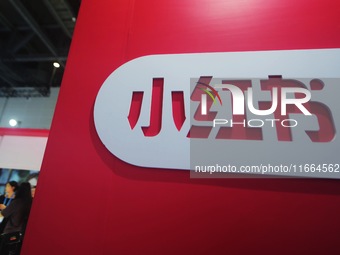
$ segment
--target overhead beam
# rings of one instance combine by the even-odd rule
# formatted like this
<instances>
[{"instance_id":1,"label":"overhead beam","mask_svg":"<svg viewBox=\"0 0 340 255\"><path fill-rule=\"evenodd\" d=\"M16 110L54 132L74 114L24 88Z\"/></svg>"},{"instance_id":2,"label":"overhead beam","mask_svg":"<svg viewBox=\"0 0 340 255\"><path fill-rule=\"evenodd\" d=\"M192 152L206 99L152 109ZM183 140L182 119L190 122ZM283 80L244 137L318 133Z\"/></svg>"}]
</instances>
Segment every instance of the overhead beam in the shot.
<instances>
[{"instance_id":1,"label":"overhead beam","mask_svg":"<svg viewBox=\"0 0 340 255\"><path fill-rule=\"evenodd\" d=\"M0 83L0 97L27 97L25 98L34 97L46 97L50 95L50 89L47 85L47 87L2 87Z\"/></svg>"},{"instance_id":2,"label":"overhead beam","mask_svg":"<svg viewBox=\"0 0 340 255\"><path fill-rule=\"evenodd\" d=\"M67 1L63 0L60 0L64 5L67 10L72 16L73 17L75 17L75 15L73 11L72 10L72 9Z\"/></svg>"},{"instance_id":3,"label":"overhead beam","mask_svg":"<svg viewBox=\"0 0 340 255\"><path fill-rule=\"evenodd\" d=\"M0 23L4 26L7 31L11 31L14 30L14 27L1 12L0 15Z\"/></svg>"},{"instance_id":4,"label":"overhead beam","mask_svg":"<svg viewBox=\"0 0 340 255\"><path fill-rule=\"evenodd\" d=\"M47 8L48 8L52 15L58 23L64 32L70 39L72 38L72 34L66 26L64 22L59 15L55 9L53 5L52 5L50 0L44 0L44 2Z\"/></svg>"},{"instance_id":5,"label":"overhead beam","mask_svg":"<svg viewBox=\"0 0 340 255\"><path fill-rule=\"evenodd\" d=\"M15 53L27 44L35 35L35 34L31 32L30 34L26 35L23 39L19 40L16 40L16 43L12 45L11 49L10 50L12 54Z\"/></svg>"},{"instance_id":6,"label":"overhead beam","mask_svg":"<svg viewBox=\"0 0 340 255\"><path fill-rule=\"evenodd\" d=\"M65 66L63 62L59 57L57 51L54 46L53 44L43 32L38 24L34 19L29 12L23 5L19 0L11 0L9 1L16 10L22 17L31 28L36 35L37 35L47 48L53 55L56 59L63 67Z\"/></svg>"},{"instance_id":7,"label":"overhead beam","mask_svg":"<svg viewBox=\"0 0 340 255\"><path fill-rule=\"evenodd\" d=\"M1 60L4 62L51 62L56 60L57 59L53 56L40 55L36 54L38 55L16 55L16 56L12 58L7 58ZM59 56L58 59L62 61L66 61L67 60L67 56Z\"/></svg>"},{"instance_id":8,"label":"overhead beam","mask_svg":"<svg viewBox=\"0 0 340 255\"><path fill-rule=\"evenodd\" d=\"M14 80L21 82L23 82L24 81L21 76L20 76L6 65L0 59L0 71L1 77L2 79L10 84L11 84L14 82L10 80L5 77L10 77Z\"/></svg>"}]
</instances>

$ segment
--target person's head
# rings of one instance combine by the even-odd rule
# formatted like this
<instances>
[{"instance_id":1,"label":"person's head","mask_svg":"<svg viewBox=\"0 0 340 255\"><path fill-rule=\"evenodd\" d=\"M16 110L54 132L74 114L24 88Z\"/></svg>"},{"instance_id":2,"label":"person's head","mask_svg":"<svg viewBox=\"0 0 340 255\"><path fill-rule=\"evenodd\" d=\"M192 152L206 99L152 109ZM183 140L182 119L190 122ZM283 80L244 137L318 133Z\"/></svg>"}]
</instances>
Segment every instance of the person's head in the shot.
<instances>
[{"instance_id":1,"label":"person's head","mask_svg":"<svg viewBox=\"0 0 340 255\"><path fill-rule=\"evenodd\" d=\"M18 183L15 181L11 181L7 183L6 186L5 190L7 194L13 194L15 191L16 193L16 191L18 187Z\"/></svg>"},{"instance_id":2,"label":"person's head","mask_svg":"<svg viewBox=\"0 0 340 255\"><path fill-rule=\"evenodd\" d=\"M32 196L34 199L35 193L35 192L38 180L38 173L34 173L30 175L27 180L31 185L31 190Z\"/></svg>"},{"instance_id":3,"label":"person's head","mask_svg":"<svg viewBox=\"0 0 340 255\"><path fill-rule=\"evenodd\" d=\"M36 189L36 186L32 186L31 191L32 198L34 198Z\"/></svg>"},{"instance_id":4,"label":"person's head","mask_svg":"<svg viewBox=\"0 0 340 255\"><path fill-rule=\"evenodd\" d=\"M30 200L32 199L31 192L31 187L30 183L26 182L23 183L22 182L18 189L16 193L16 199L25 199Z\"/></svg>"}]
</instances>

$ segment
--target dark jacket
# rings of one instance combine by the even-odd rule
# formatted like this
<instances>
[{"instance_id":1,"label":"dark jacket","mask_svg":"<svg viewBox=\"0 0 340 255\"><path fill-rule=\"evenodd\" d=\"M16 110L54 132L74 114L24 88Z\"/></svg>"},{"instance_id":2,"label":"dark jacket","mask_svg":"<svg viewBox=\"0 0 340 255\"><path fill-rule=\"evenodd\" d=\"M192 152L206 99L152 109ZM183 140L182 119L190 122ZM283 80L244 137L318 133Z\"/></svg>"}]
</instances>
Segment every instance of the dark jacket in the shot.
<instances>
[{"instance_id":1,"label":"dark jacket","mask_svg":"<svg viewBox=\"0 0 340 255\"><path fill-rule=\"evenodd\" d=\"M5 225L3 233L9 233L19 231L24 231L24 230L26 226L31 206L31 203L25 202L21 199L20 198L16 198L5 209L1 211L1 213L4 217L6 220L6 225Z\"/></svg>"}]
</instances>

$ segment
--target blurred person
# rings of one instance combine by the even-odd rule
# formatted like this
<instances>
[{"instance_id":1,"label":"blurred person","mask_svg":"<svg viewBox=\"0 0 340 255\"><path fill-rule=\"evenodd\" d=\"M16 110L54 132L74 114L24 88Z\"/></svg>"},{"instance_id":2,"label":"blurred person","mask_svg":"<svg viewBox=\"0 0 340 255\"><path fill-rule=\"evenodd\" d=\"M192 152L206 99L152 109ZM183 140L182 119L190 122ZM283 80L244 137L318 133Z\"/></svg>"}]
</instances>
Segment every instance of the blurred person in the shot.
<instances>
[{"instance_id":1,"label":"blurred person","mask_svg":"<svg viewBox=\"0 0 340 255\"><path fill-rule=\"evenodd\" d=\"M5 189L5 194L0 196L0 211L6 208L11 203L15 196L15 191L16 191L18 187L18 183L15 181L11 181L7 183ZM8 218L2 218L2 220L0 224L0 233L2 233L7 223Z\"/></svg>"},{"instance_id":2,"label":"blurred person","mask_svg":"<svg viewBox=\"0 0 340 255\"><path fill-rule=\"evenodd\" d=\"M2 210L0 214L6 219L6 224L3 231L4 234L13 232L20 231L24 232L25 230L30 211L32 203L31 186L29 182L25 182L21 184L16 192L15 197L11 203L6 207Z\"/></svg>"},{"instance_id":3,"label":"blurred person","mask_svg":"<svg viewBox=\"0 0 340 255\"><path fill-rule=\"evenodd\" d=\"M18 183L15 181L11 181L7 183L5 189L5 194L0 196L0 210L2 210L11 203L15 196L15 191L16 191L18 187ZM2 205L4 206L1 206Z\"/></svg>"}]
</instances>

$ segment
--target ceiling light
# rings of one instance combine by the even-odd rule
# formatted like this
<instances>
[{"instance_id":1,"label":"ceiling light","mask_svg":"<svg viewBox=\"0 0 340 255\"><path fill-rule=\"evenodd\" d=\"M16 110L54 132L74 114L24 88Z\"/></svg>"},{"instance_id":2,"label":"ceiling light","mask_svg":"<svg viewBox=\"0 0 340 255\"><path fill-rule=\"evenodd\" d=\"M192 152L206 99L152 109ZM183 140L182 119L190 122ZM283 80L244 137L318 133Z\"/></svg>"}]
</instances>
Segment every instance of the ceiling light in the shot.
<instances>
[{"instance_id":1,"label":"ceiling light","mask_svg":"<svg viewBox=\"0 0 340 255\"><path fill-rule=\"evenodd\" d=\"M18 121L14 119L10 119L9 121L9 125L13 127L17 126L18 122Z\"/></svg>"},{"instance_id":2,"label":"ceiling light","mask_svg":"<svg viewBox=\"0 0 340 255\"><path fill-rule=\"evenodd\" d=\"M57 62L54 62L53 65L55 68L59 68L60 66L61 65Z\"/></svg>"},{"instance_id":3,"label":"ceiling light","mask_svg":"<svg viewBox=\"0 0 340 255\"><path fill-rule=\"evenodd\" d=\"M72 17L72 21L75 22L76 22L76 18L74 17Z\"/></svg>"}]
</instances>

